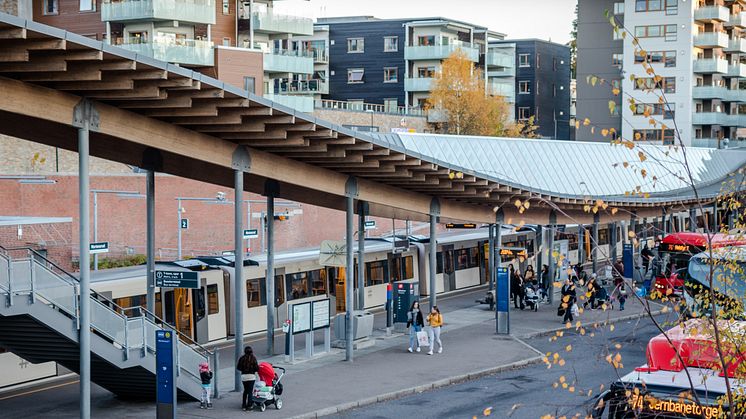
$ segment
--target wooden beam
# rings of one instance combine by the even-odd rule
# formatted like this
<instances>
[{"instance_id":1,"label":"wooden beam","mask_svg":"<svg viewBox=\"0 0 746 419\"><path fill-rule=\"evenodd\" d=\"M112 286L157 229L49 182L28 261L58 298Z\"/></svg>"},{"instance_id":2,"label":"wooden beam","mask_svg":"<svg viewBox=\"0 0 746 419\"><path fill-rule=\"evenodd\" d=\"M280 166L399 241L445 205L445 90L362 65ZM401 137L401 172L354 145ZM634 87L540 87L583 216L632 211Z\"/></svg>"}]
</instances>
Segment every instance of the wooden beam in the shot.
<instances>
[{"instance_id":1,"label":"wooden beam","mask_svg":"<svg viewBox=\"0 0 746 419\"><path fill-rule=\"evenodd\" d=\"M130 98L134 99L153 98L165 98L167 94L156 86L137 86L130 90L121 90L97 91L93 91L86 93L86 97L98 99L123 99Z\"/></svg>"},{"instance_id":2,"label":"wooden beam","mask_svg":"<svg viewBox=\"0 0 746 419\"><path fill-rule=\"evenodd\" d=\"M19 74L16 78L23 81L36 82L74 81L100 81L102 78L101 70L96 69L80 72L47 72L29 73Z\"/></svg>"}]
</instances>

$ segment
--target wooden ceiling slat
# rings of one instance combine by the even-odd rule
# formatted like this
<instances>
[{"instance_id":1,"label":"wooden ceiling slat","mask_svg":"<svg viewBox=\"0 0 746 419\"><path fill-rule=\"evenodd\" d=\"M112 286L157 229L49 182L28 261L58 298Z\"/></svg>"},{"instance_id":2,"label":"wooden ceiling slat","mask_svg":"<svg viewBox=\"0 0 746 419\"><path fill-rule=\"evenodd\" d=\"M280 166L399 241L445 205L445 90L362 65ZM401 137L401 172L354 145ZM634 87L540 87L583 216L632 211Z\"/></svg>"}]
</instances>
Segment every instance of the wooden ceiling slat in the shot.
<instances>
[{"instance_id":1,"label":"wooden ceiling slat","mask_svg":"<svg viewBox=\"0 0 746 419\"><path fill-rule=\"evenodd\" d=\"M101 91L110 90L130 90L134 88L135 84L133 80L123 79L94 82L81 82L71 81L54 83L52 87L59 90L70 91L74 91L97 90Z\"/></svg>"},{"instance_id":2,"label":"wooden ceiling slat","mask_svg":"<svg viewBox=\"0 0 746 419\"><path fill-rule=\"evenodd\" d=\"M100 81L102 78L102 72L96 68L91 70L85 71L50 72L28 73L20 74L14 78L16 78L22 81L29 82L44 82L67 81Z\"/></svg>"},{"instance_id":3,"label":"wooden ceiling slat","mask_svg":"<svg viewBox=\"0 0 746 419\"><path fill-rule=\"evenodd\" d=\"M125 99L127 98L140 99L144 97L149 97L154 98L165 97L166 94L156 86L150 85L152 86L137 86L130 90L122 90L100 91L102 92L94 91L86 94L87 97L103 100L108 99Z\"/></svg>"},{"instance_id":4,"label":"wooden ceiling slat","mask_svg":"<svg viewBox=\"0 0 746 419\"><path fill-rule=\"evenodd\" d=\"M281 145L285 146L306 147L310 145L310 140L306 139L302 137L294 137L288 136L288 138L279 142ZM278 141L272 140L252 140L251 143L247 142L247 145L257 148L262 148L264 152L268 150L264 147L275 147L278 145Z\"/></svg>"}]
</instances>

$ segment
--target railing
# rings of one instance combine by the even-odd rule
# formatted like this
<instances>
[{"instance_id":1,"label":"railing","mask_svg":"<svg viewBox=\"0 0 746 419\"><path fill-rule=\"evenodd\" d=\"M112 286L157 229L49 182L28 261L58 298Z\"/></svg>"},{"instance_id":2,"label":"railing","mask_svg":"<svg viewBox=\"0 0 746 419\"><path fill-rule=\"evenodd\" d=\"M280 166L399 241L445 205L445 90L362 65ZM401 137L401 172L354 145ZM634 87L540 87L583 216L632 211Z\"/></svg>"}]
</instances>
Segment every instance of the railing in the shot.
<instances>
[{"instance_id":1,"label":"railing","mask_svg":"<svg viewBox=\"0 0 746 419\"><path fill-rule=\"evenodd\" d=\"M309 18L288 15L278 14L271 10L261 11L255 11L252 15L247 8L239 6L239 19L248 19L252 16L252 22L256 31L274 33L288 33L298 35L305 35L309 36L313 35L313 20Z\"/></svg>"},{"instance_id":2,"label":"railing","mask_svg":"<svg viewBox=\"0 0 746 419\"><path fill-rule=\"evenodd\" d=\"M198 379L198 365L202 362L215 362L215 354L197 343L174 327L143 307L123 308L111 300L91 290L90 295L91 300L90 309L91 328L99 335L110 341L114 345L124 350L125 360L129 357L130 351L141 349L143 357L148 351L155 352L155 330L162 328L169 328L180 338L177 362L181 369ZM32 302L40 301L53 307L75 321L79 326L79 280L42 255L30 248L5 248L0 245L0 290L7 295L7 305L12 306L14 296L28 295ZM22 258L13 258L11 252L26 252ZM128 316L127 312L138 312L138 316Z\"/></svg>"},{"instance_id":3,"label":"railing","mask_svg":"<svg viewBox=\"0 0 746 419\"><path fill-rule=\"evenodd\" d=\"M726 59L720 58L701 58L695 60L693 66L693 71L696 73L728 73L728 63Z\"/></svg>"},{"instance_id":4,"label":"railing","mask_svg":"<svg viewBox=\"0 0 746 419\"><path fill-rule=\"evenodd\" d=\"M313 74L313 55L310 51L298 50L280 50L282 51L265 52L263 58L263 70L269 72Z\"/></svg>"},{"instance_id":5,"label":"railing","mask_svg":"<svg viewBox=\"0 0 746 419\"><path fill-rule=\"evenodd\" d=\"M726 24L727 26L731 26L746 27L746 15L745 11L740 13L734 14L730 16L729 20Z\"/></svg>"},{"instance_id":6,"label":"railing","mask_svg":"<svg viewBox=\"0 0 746 419\"><path fill-rule=\"evenodd\" d=\"M289 81L284 79L279 82L279 86L275 89L275 93L309 93L328 94L329 90L328 84L326 80L317 79L305 80L301 80Z\"/></svg>"},{"instance_id":7,"label":"railing","mask_svg":"<svg viewBox=\"0 0 746 419\"><path fill-rule=\"evenodd\" d=\"M412 92L417 92L430 91L435 79L430 77L413 77L411 78L405 78L404 83L405 91Z\"/></svg>"},{"instance_id":8,"label":"railing","mask_svg":"<svg viewBox=\"0 0 746 419\"><path fill-rule=\"evenodd\" d=\"M452 43L454 44L442 45L432 45L410 46L405 47L405 60L412 60L444 59L449 57L454 51L461 50L466 54L468 59L474 62L479 61L479 49L468 43Z\"/></svg>"},{"instance_id":9,"label":"railing","mask_svg":"<svg viewBox=\"0 0 746 419\"><path fill-rule=\"evenodd\" d=\"M699 47L703 47L708 48L717 47L728 48L728 36L726 33L718 32L705 32L694 35L694 46Z\"/></svg>"},{"instance_id":10,"label":"railing","mask_svg":"<svg viewBox=\"0 0 746 419\"><path fill-rule=\"evenodd\" d=\"M103 0L101 7L101 21L124 21L157 19L209 24L215 24L216 7L213 0Z\"/></svg>"},{"instance_id":11,"label":"railing","mask_svg":"<svg viewBox=\"0 0 746 419\"><path fill-rule=\"evenodd\" d=\"M694 20L703 20L707 21L714 20L718 20L722 22L726 22L729 21L729 11L727 7L721 6L716 6L706 6L700 7L694 11Z\"/></svg>"},{"instance_id":12,"label":"railing","mask_svg":"<svg viewBox=\"0 0 746 419\"><path fill-rule=\"evenodd\" d=\"M322 109L360 112L370 112L386 114L417 116L427 116L427 111L421 108L395 106L397 107L378 104L374 104L321 99L315 101L315 109Z\"/></svg>"},{"instance_id":13,"label":"railing","mask_svg":"<svg viewBox=\"0 0 746 419\"><path fill-rule=\"evenodd\" d=\"M729 40L729 45L726 51L733 52L746 52L746 39L742 38L733 38Z\"/></svg>"},{"instance_id":14,"label":"railing","mask_svg":"<svg viewBox=\"0 0 746 419\"><path fill-rule=\"evenodd\" d=\"M182 64L202 66L210 66L214 65L214 55L212 42L202 40L184 39L173 38L164 36L157 36L150 40L144 40L140 38L128 38L125 43L122 38L116 39L116 46L163 61Z\"/></svg>"}]
</instances>

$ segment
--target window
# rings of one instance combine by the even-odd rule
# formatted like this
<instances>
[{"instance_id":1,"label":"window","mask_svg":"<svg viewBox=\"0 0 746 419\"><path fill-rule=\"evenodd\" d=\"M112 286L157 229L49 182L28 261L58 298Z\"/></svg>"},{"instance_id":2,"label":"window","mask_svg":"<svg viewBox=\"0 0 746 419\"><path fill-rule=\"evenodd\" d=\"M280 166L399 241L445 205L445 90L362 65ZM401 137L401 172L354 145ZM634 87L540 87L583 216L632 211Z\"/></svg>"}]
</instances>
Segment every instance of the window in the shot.
<instances>
[{"instance_id":1,"label":"window","mask_svg":"<svg viewBox=\"0 0 746 419\"><path fill-rule=\"evenodd\" d=\"M540 68L540 55L538 52L536 55L536 68Z\"/></svg>"},{"instance_id":2,"label":"window","mask_svg":"<svg viewBox=\"0 0 746 419\"><path fill-rule=\"evenodd\" d=\"M384 37L384 52L394 52L398 51L398 37L394 36L386 36L388 37Z\"/></svg>"},{"instance_id":3,"label":"window","mask_svg":"<svg viewBox=\"0 0 746 419\"><path fill-rule=\"evenodd\" d=\"M43 0L43 5L44 9L43 14L46 15L54 15L58 14L58 0Z\"/></svg>"},{"instance_id":4,"label":"window","mask_svg":"<svg viewBox=\"0 0 746 419\"><path fill-rule=\"evenodd\" d=\"M230 13L230 4L229 0L222 0L222 14L227 15L231 14Z\"/></svg>"},{"instance_id":5,"label":"window","mask_svg":"<svg viewBox=\"0 0 746 419\"><path fill-rule=\"evenodd\" d=\"M624 14L624 2L615 2L614 5L613 10L615 15L620 15Z\"/></svg>"},{"instance_id":6,"label":"window","mask_svg":"<svg viewBox=\"0 0 746 419\"><path fill-rule=\"evenodd\" d=\"M94 0L80 0L79 6L79 10L82 12L89 11L95 11L96 9L96 1Z\"/></svg>"},{"instance_id":7,"label":"window","mask_svg":"<svg viewBox=\"0 0 746 419\"><path fill-rule=\"evenodd\" d=\"M528 107L519 107L518 110L518 120L528 120L530 117L530 108Z\"/></svg>"},{"instance_id":8,"label":"window","mask_svg":"<svg viewBox=\"0 0 746 419\"><path fill-rule=\"evenodd\" d=\"M636 0L636 4L635 9L636 12L640 12L661 11L662 7L663 0Z\"/></svg>"},{"instance_id":9,"label":"window","mask_svg":"<svg viewBox=\"0 0 746 419\"><path fill-rule=\"evenodd\" d=\"M612 31L612 39L615 40L622 40L624 39L622 35L623 32L624 31L616 28Z\"/></svg>"},{"instance_id":10,"label":"window","mask_svg":"<svg viewBox=\"0 0 746 419\"><path fill-rule=\"evenodd\" d=\"M208 315L218 314L220 310L219 299L218 287L217 283L212 285L208 285L206 288L207 297Z\"/></svg>"},{"instance_id":11,"label":"window","mask_svg":"<svg viewBox=\"0 0 746 419\"><path fill-rule=\"evenodd\" d=\"M530 67L529 56L529 54L519 54L519 67Z\"/></svg>"},{"instance_id":12,"label":"window","mask_svg":"<svg viewBox=\"0 0 746 419\"><path fill-rule=\"evenodd\" d=\"M528 81L519 81L519 94L529 94L530 92L530 82Z\"/></svg>"},{"instance_id":13,"label":"window","mask_svg":"<svg viewBox=\"0 0 746 419\"><path fill-rule=\"evenodd\" d=\"M364 78L364 69L348 69L348 72L347 83L350 84L364 83L363 76Z\"/></svg>"},{"instance_id":14,"label":"window","mask_svg":"<svg viewBox=\"0 0 746 419\"><path fill-rule=\"evenodd\" d=\"M379 285L386 283L388 280L388 260L382 260L378 261L369 262L365 263L365 269L366 279L365 284L366 286Z\"/></svg>"},{"instance_id":15,"label":"window","mask_svg":"<svg viewBox=\"0 0 746 419\"><path fill-rule=\"evenodd\" d=\"M654 78L636 78L634 82L634 90L651 90L662 89L666 93L675 93L676 89L676 84L675 77L665 77L660 80L656 83Z\"/></svg>"},{"instance_id":16,"label":"window","mask_svg":"<svg viewBox=\"0 0 746 419\"><path fill-rule=\"evenodd\" d=\"M664 144L672 144L675 138L675 134L673 129L644 129L642 130L634 130L634 137L635 141L650 141L661 142Z\"/></svg>"},{"instance_id":17,"label":"window","mask_svg":"<svg viewBox=\"0 0 746 419\"><path fill-rule=\"evenodd\" d=\"M363 53L364 51L364 38L350 38L348 39L347 40L347 52L350 53Z\"/></svg>"},{"instance_id":18,"label":"window","mask_svg":"<svg viewBox=\"0 0 746 419\"><path fill-rule=\"evenodd\" d=\"M635 36L638 38L646 38L665 37L665 41L675 41L677 37L677 25L652 25L648 26L635 26Z\"/></svg>"},{"instance_id":19,"label":"window","mask_svg":"<svg viewBox=\"0 0 746 419\"><path fill-rule=\"evenodd\" d=\"M419 67L418 70L418 77L421 78L433 78L435 75L435 67Z\"/></svg>"},{"instance_id":20,"label":"window","mask_svg":"<svg viewBox=\"0 0 746 419\"><path fill-rule=\"evenodd\" d=\"M398 68L396 67L386 67L382 70L384 71L383 80L384 83L397 83L398 81Z\"/></svg>"},{"instance_id":21,"label":"window","mask_svg":"<svg viewBox=\"0 0 746 419\"><path fill-rule=\"evenodd\" d=\"M255 93L256 92L255 87L255 77L245 76L244 79L244 90L245 90L251 93Z\"/></svg>"},{"instance_id":22,"label":"window","mask_svg":"<svg viewBox=\"0 0 746 419\"><path fill-rule=\"evenodd\" d=\"M455 270L463 270L468 269L475 268L479 266L478 254L478 248L474 247L474 248L459 249L454 251L455 261Z\"/></svg>"},{"instance_id":23,"label":"window","mask_svg":"<svg viewBox=\"0 0 746 419\"><path fill-rule=\"evenodd\" d=\"M612 54L612 65L614 66L621 67L623 63L623 54L619 53L616 53Z\"/></svg>"},{"instance_id":24,"label":"window","mask_svg":"<svg viewBox=\"0 0 746 419\"><path fill-rule=\"evenodd\" d=\"M418 36L417 41L417 46L431 46L435 45L435 36L431 35L426 35L428 36Z\"/></svg>"},{"instance_id":25,"label":"window","mask_svg":"<svg viewBox=\"0 0 746 419\"><path fill-rule=\"evenodd\" d=\"M675 25L665 25L665 41L670 42L672 42L677 40L677 26Z\"/></svg>"},{"instance_id":26,"label":"window","mask_svg":"<svg viewBox=\"0 0 746 419\"><path fill-rule=\"evenodd\" d=\"M315 270L285 275L288 292L288 300L291 300L326 294L328 282L326 269Z\"/></svg>"},{"instance_id":27,"label":"window","mask_svg":"<svg viewBox=\"0 0 746 419\"><path fill-rule=\"evenodd\" d=\"M674 119L675 111L675 104L660 104L656 103L654 104L636 104L634 111L634 115L658 115L663 116L664 119Z\"/></svg>"},{"instance_id":28,"label":"window","mask_svg":"<svg viewBox=\"0 0 746 419\"><path fill-rule=\"evenodd\" d=\"M635 55L635 63L639 64L646 61L650 64L665 64L665 67L676 67L676 51L651 51L647 53L647 57L643 57L638 54Z\"/></svg>"},{"instance_id":29,"label":"window","mask_svg":"<svg viewBox=\"0 0 746 419\"><path fill-rule=\"evenodd\" d=\"M665 9L666 15L674 15L678 14L678 0L665 0Z\"/></svg>"},{"instance_id":30,"label":"window","mask_svg":"<svg viewBox=\"0 0 746 419\"><path fill-rule=\"evenodd\" d=\"M394 282L408 279L412 279L414 276L413 255L401 258L395 258L391 259L391 282Z\"/></svg>"},{"instance_id":31,"label":"window","mask_svg":"<svg viewBox=\"0 0 746 419\"><path fill-rule=\"evenodd\" d=\"M266 304L266 297L265 286L266 280L263 278L252 279L246 280L247 307L257 307Z\"/></svg>"}]
</instances>

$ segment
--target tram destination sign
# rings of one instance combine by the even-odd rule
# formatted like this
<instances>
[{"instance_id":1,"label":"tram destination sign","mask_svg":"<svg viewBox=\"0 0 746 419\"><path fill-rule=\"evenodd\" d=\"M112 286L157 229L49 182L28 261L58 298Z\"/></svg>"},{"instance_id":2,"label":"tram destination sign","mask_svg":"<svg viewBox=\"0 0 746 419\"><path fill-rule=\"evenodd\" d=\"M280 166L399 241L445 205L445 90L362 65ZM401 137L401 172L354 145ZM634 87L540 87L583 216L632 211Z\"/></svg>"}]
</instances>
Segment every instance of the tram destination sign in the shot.
<instances>
[{"instance_id":1,"label":"tram destination sign","mask_svg":"<svg viewBox=\"0 0 746 419\"><path fill-rule=\"evenodd\" d=\"M477 225L473 223L466 223L458 224L452 223L448 223L445 225L447 229L476 229Z\"/></svg>"},{"instance_id":2,"label":"tram destination sign","mask_svg":"<svg viewBox=\"0 0 746 419\"><path fill-rule=\"evenodd\" d=\"M197 272L173 271L167 271L157 270L155 276L155 284L157 287L174 288L199 288L199 278Z\"/></svg>"}]
</instances>

